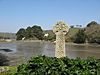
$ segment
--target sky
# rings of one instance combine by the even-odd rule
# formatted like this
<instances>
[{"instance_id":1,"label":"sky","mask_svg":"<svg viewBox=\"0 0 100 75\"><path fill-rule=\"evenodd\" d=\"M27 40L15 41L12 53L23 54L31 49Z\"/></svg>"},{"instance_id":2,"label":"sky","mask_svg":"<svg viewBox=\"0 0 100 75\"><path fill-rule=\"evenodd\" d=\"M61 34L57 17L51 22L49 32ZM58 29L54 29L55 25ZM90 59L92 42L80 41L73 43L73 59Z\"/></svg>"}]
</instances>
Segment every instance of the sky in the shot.
<instances>
[{"instance_id":1,"label":"sky","mask_svg":"<svg viewBox=\"0 0 100 75\"><path fill-rule=\"evenodd\" d=\"M100 23L100 0L0 0L0 32L10 32L15 33L21 28L27 28L29 26L37 25L41 26L44 30L52 29L54 25L57 21L63 21L70 26L73 25L82 25L84 28L89 22L93 21L97 21L96 22Z\"/></svg>"}]
</instances>

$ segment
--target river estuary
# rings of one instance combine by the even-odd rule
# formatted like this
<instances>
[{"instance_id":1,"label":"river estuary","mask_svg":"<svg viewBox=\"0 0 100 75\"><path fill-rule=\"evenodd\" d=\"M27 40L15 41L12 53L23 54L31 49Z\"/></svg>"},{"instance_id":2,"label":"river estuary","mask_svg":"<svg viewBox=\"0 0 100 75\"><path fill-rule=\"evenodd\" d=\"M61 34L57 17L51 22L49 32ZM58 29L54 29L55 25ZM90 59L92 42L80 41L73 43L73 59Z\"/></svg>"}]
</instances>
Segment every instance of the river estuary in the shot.
<instances>
[{"instance_id":1,"label":"river estuary","mask_svg":"<svg viewBox=\"0 0 100 75\"><path fill-rule=\"evenodd\" d=\"M6 56L7 60L9 60L9 65L17 65L23 63L25 63L30 57L40 55L44 55L52 57L54 57L55 51L55 44L50 42L1 42L0 45L0 54L3 54L0 56L4 57L2 56ZM92 57L99 58L100 60L100 45L95 45L97 44L93 45L83 45L71 44L67 44L66 42L66 49L65 53L66 51L66 56L68 56L70 58L74 58L78 57L83 58ZM3 57L2 59L4 59Z\"/></svg>"}]
</instances>

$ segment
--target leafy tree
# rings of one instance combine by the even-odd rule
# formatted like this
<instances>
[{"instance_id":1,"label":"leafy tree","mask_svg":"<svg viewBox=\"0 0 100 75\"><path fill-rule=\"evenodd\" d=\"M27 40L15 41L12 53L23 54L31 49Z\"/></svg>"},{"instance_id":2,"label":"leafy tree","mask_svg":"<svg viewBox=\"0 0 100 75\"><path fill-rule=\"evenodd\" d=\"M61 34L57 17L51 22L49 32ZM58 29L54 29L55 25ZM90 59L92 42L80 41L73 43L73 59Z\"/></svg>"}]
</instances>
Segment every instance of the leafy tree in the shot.
<instances>
[{"instance_id":1,"label":"leafy tree","mask_svg":"<svg viewBox=\"0 0 100 75\"><path fill-rule=\"evenodd\" d=\"M43 32L42 28L39 26L34 25L32 28L32 34L37 38L40 40L42 40L44 35Z\"/></svg>"},{"instance_id":2,"label":"leafy tree","mask_svg":"<svg viewBox=\"0 0 100 75\"><path fill-rule=\"evenodd\" d=\"M26 31L25 34L26 32L25 37L27 39L32 38L32 28L31 27L27 27Z\"/></svg>"},{"instance_id":3,"label":"leafy tree","mask_svg":"<svg viewBox=\"0 0 100 75\"><path fill-rule=\"evenodd\" d=\"M18 29L20 30L16 33L17 37L17 40L22 40L23 37L25 37L25 39L37 39L42 40L44 35L43 32L42 28L40 26L36 26L36 25L32 27L27 27L25 30L24 28Z\"/></svg>"},{"instance_id":4,"label":"leafy tree","mask_svg":"<svg viewBox=\"0 0 100 75\"><path fill-rule=\"evenodd\" d=\"M22 40L23 37L25 37L25 30L26 29L23 28L19 29L20 30L16 33L17 39L18 40Z\"/></svg>"},{"instance_id":5,"label":"leafy tree","mask_svg":"<svg viewBox=\"0 0 100 75\"><path fill-rule=\"evenodd\" d=\"M72 28L74 28L74 25L71 25L73 26L69 26Z\"/></svg>"},{"instance_id":6,"label":"leafy tree","mask_svg":"<svg viewBox=\"0 0 100 75\"><path fill-rule=\"evenodd\" d=\"M87 36L87 41L90 43L100 43L100 39L99 41L100 37L100 24L96 23L98 22L93 21L89 23L85 29L85 32Z\"/></svg>"},{"instance_id":7,"label":"leafy tree","mask_svg":"<svg viewBox=\"0 0 100 75\"><path fill-rule=\"evenodd\" d=\"M74 42L75 43L85 43L86 39L86 36L83 29L80 29L76 35Z\"/></svg>"},{"instance_id":8,"label":"leafy tree","mask_svg":"<svg viewBox=\"0 0 100 75\"><path fill-rule=\"evenodd\" d=\"M87 23L87 27L90 27L92 25L98 25L98 23L94 21L90 22L88 25Z\"/></svg>"}]
</instances>

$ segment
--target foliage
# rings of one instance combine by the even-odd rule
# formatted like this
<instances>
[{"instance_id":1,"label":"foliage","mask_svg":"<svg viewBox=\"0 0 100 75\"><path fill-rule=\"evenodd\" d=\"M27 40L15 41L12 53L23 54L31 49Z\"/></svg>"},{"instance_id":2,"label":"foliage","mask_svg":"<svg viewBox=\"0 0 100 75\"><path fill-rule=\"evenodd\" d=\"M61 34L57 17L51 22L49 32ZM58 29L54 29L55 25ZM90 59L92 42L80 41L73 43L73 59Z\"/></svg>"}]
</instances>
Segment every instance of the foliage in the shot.
<instances>
[{"instance_id":1,"label":"foliage","mask_svg":"<svg viewBox=\"0 0 100 75\"><path fill-rule=\"evenodd\" d=\"M17 36L17 40L22 40L23 37L25 39L23 40L28 39L37 39L42 40L43 38L43 34L44 36L42 28L40 26L36 26L36 25L32 27L28 27L25 29L22 28L20 29L19 30L16 34Z\"/></svg>"},{"instance_id":2,"label":"foliage","mask_svg":"<svg viewBox=\"0 0 100 75\"><path fill-rule=\"evenodd\" d=\"M74 28L74 25L73 25L71 26L70 27L70 28Z\"/></svg>"},{"instance_id":3,"label":"foliage","mask_svg":"<svg viewBox=\"0 0 100 75\"><path fill-rule=\"evenodd\" d=\"M77 59L70 59L66 57L61 58L51 57L43 56L39 56L37 57L33 57L25 64L19 65L17 68L17 73L14 74L17 75L98 75L96 74L100 72L100 59L89 58L85 59L75 58Z\"/></svg>"},{"instance_id":4,"label":"foliage","mask_svg":"<svg viewBox=\"0 0 100 75\"><path fill-rule=\"evenodd\" d=\"M19 30L16 34L17 38L15 39L19 40L23 40L21 39L25 37L25 30L26 29L22 28L20 29Z\"/></svg>"},{"instance_id":5,"label":"foliage","mask_svg":"<svg viewBox=\"0 0 100 75\"><path fill-rule=\"evenodd\" d=\"M87 39L89 43L96 43L100 44L100 37L94 37L90 36L92 37L88 36L88 39Z\"/></svg>"},{"instance_id":6,"label":"foliage","mask_svg":"<svg viewBox=\"0 0 100 75\"><path fill-rule=\"evenodd\" d=\"M32 28L31 27L27 27L26 31L25 32L25 39L28 39L33 37L32 32Z\"/></svg>"},{"instance_id":7,"label":"foliage","mask_svg":"<svg viewBox=\"0 0 100 75\"><path fill-rule=\"evenodd\" d=\"M93 25L98 25L98 23L94 21L93 21L89 23L88 22L87 27L89 27Z\"/></svg>"},{"instance_id":8,"label":"foliage","mask_svg":"<svg viewBox=\"0 0 100 75\"><path fill-rule=\"evenodd\" d=\"M99 45L100 41L100 26L97 22L94 21L90 22L88 25L87 23L87 27L85 29L85 33L87 36L87 41L90 43L98 43Z\"/></svg>"},{"instance_id":9,"label":"foliage","mask_svg":"<svg viewBox=\"0 0 100 75\"><path fill-rule=\"evenodd\" d=\"M67 32L65 40L68 42L74 42L75 37L78 32L80 28L70 28L68 34Z\"/></svg>"},{"instance_id":10,"label":"foliage","mask_svg":"<svg viewBox=\"0 0 100 75\"><path fill-rule=\"evenodd\" d=\"M56 39L56 35L53 35L53 36L49 34L49 35L44 37L44 40L49 41L54 41Z\"/></svg>"},{"instance_id":11,"label":"foliage","mask_svg":"<svg viewBox=\"0 0 100 75\"><path fill-rule=\"evenodd\" d=\"M81 29L81 31L80 29L76 35L74 42L75 43L85 43L86 39L86 36L83 29Z\"/></svg>"},{"instance_id":12,"label":"foliage","mask_svg":"<svg viewBox=\"0 0 100 75\"><path fill-rule=\"evenodd\" d=\"M14 75L16 72L17 71L17 67L15 66L0 66L0 75Z\"/></svg>"},{"instance_id":13,"label":"foliage","mask_svg":"<svg viewBox=\"0 0 100 75\"><path fill-rule=\"evenodd\" d=\"M70 42L81 43L85 43L85 40L90 43L98 43L99 45L100 41L100 24L96 23L98 22L93 21L89 23L88 22L87 27L84 28L86 30L81 31L83 28L76 28L72 26L71 27L69 30L69 32L67 34L65 38L66 42ZM22 40L23 37L25 37L25 39L37 39L35 40L40 39L38 40L54 41L56 37L55 36L55 35L52 30L45 30L43 31L41 27L36 25L32 26L34 27L28 27L25 29L21 29L23 28L19 29L19 30L16 35L17 35L17 40ZM45 37L44 38L44 34L49 34L49 36Z\"/></svg>"},{"instance_id":14,"label":"foliage","mask_svg":"<svg viewBox=\"0 0 100 75\"><path fill-rule=\"evenodd\" d=\"M42 40L44 35L43 32L42 28L39 26L34 25L32 28L33 35L40 40Z\"/></svg>"},{"instance_id":15,"label":"foliage","mask_svg":"<svg viewBox=\"0 0 100 75\"><path fill-rule=\"evenodd\" d=\"M48 34L48 36L44 36L44 40L49 41L55 41L56 37L55 32L54 34L52 30L46 30L45 29L44 34Z\"/></svg>"},{"instance_id":16,"label":"foliage","mask_svg":"<svg viewBox=\"0 0 100 75\"><path fill-rule=\"evenodd\" d=\"M100 43L100 24L98 24L97 22L93 21L87 24L87 27L84 28L83 32L85 33L83 35L85 35L86 38L83 39L84 41L83 42L85 42L86 39L86 42L89 42L89 43L98 43L99 44ZM75 28L75 27L71 26L71 28L69 29L69 32L67 34L65 38L66 42L76 42L77 43L77 41L75 40L77 38L78 41L80 40L81 41L81 39L78 39L77 37L79 36L80 37L82 38L81 36L82 36L81 34L80 35L78 33L79 33L80 30L82 30L83 28ZM55 35L53 34L52 30L46 30L45 33L48 33L50 36L49 36L44 39L49 40L49 39L52 40L53 38L50 38ZM77 34L78 34L78 35Z\"/></svg>"}]
</instances>

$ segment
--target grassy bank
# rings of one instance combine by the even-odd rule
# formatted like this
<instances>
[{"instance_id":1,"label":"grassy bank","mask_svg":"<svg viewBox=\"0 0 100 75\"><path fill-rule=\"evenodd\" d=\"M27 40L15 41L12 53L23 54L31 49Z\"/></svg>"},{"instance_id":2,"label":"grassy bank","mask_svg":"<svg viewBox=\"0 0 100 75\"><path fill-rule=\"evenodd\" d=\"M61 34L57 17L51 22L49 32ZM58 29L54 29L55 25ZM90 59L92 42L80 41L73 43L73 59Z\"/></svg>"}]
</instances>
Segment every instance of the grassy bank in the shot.
<instances>
[{"instance_id":1,"label":"grassy bank","mask_svg":"<svg viewBox=\"0 0 100 75\"><path fill-rule=\"evenodd\" d=\"M0 66L0 75L14 75L15 72L16 74L17 68L16 66Z\"/></svg>"}]
</instances>

